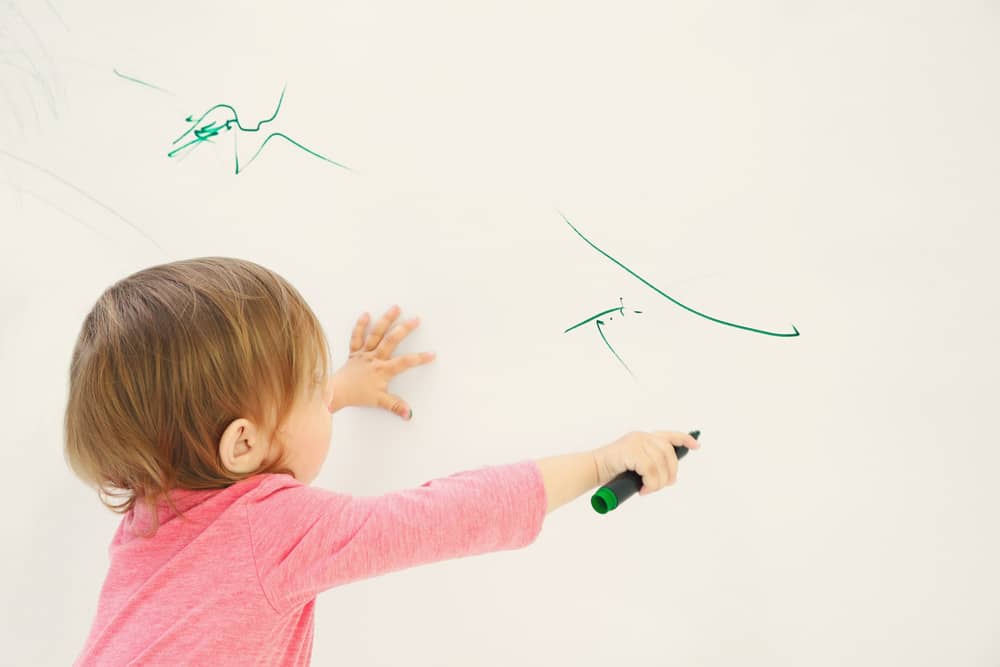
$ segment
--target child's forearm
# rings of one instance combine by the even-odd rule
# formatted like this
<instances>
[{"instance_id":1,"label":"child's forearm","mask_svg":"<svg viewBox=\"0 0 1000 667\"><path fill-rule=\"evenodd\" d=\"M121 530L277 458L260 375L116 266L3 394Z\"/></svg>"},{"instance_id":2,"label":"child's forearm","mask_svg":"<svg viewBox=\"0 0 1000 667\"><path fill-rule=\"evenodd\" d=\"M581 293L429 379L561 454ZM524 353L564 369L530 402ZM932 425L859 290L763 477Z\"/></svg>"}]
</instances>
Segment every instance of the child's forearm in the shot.
<instances>
[{"instance_id":1,"label":"child's forearm","mask_svg":"<svg viewBox=\"0 0 1000 667\"><path fill-rule=\"evenodd\" d=\"M597 462L594 452L582 452L538 459L536 463L541 470L548 502L547 513L568 502L598 485L599 481Z\"/></svg>"}]
</instances>

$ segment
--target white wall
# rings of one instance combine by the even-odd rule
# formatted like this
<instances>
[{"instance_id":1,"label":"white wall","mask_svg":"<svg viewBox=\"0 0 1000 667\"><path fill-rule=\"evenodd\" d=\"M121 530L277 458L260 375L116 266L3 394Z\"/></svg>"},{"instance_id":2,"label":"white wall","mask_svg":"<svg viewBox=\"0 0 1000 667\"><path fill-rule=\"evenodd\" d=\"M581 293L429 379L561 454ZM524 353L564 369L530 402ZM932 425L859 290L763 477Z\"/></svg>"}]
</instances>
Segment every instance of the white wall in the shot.
<instances>
[{"instance_id":1,"label":"white wall","mask_svg":"<svg viewBox=\"0 0 1000 667\"><path fill-rule=\"evenodd\" d=\"M1000 599L996 425L998 308L997 287L1000 17L993 3L719 3L443 2L52 2L0 7L0 306L0 418L4 427L3 662L67 665L83 647L107 565L107 547L118 520L66 468L60 440L70 352L84 315L104 288L135 269L206 254L244 257L276 269L300 289L319 314L341 362L355 316L397 303L424 321L400 351L434 350L439 358L392 385L415 406L412 423L372 409L336 415L333 448L317 485L359 494L379 494L464 469L597 447L632 429L702 430L703 449L684 459L677 485L599 517L584 497L550 515L537 542L527 549L432 564L326 592L316 608L315 665L605 665L614 660L653 665L999 665ZM232 138L224 135L182 159L165 157L187 116L227 101L250 123L269 116L284 84L288 90L273 128L354 169L351 173L274 140L244 173L233 175ZM675 299L713 317L762 329L802 332L798 338L769 337L710 322L667 301L588 246L558 217L558 208L598 245ZM609 321L603 332L638 378L632 379L589 326L564 335L564 328L620 302L643 313ZM113 69L169 90L170 94L114 76Z\"/></svg>"}]
</instances>

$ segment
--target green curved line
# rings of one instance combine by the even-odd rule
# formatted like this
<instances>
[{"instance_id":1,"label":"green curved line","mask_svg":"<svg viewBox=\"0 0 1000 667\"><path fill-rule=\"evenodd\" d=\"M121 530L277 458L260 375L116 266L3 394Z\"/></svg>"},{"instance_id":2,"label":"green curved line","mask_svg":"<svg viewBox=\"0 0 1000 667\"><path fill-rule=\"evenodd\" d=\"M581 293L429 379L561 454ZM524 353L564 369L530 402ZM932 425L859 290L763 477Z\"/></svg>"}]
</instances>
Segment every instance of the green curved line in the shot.
<instances>
[{"instance_id":1,"label":"green curved line","mask_svg":"<svg viewBox=\"0 0 1000 667\"><path fill-rule=\"evenodd\" d=\"M614 355L630 374L635 378L635 376L629 368L613 348L605 337L601 328L601 323L599 320L596 324L598 330L607 347L611 350Z\"/></svg>"},{"instance_id":2,"label":"green curved line","mask_svg":"<svg viewBox=\"0 0 1000 667\"><path fill-rule=\"evenodd\" d=\"M195 144L194 148L177 161L179 162L184 159L200 146L209 143L216 144L212 139L206 139L202 141L190 142L180 149L175 150L168 154L169 157L171 157L178 152L188 145Z\"/></svg>"},{"instance_id":3,"label":"green curved line","mask_svg":"<svg viewBox=\"0 0 1000 667\"><path fill-rule=\"evenodd\" d=\"M566 333L586 323L594 320L604 315L621 309L617 307L615 308L609 309L601 312L574 325L563 331Z\"/></svg>"},{"instance_id":4,"label":"green curved line","mask_svg":"<svg viewBox=\"0 0 1000 667\"><path fill-rule=\"evenodd\" d=\"M572 326L563 331L567 333L571 330L611 312L618 311L624 316L624 306L622 305L617 307L603 311ZM643 312L638 310L633 310L634 313L640 314Z\"/></svg>"},{"instance_id":5,"label":"green curved line","mask_svg":"<svg viewBox=\"0 0 1000 667\"><path fill-rule=\"evenodd\" d=\"M721 324L762 334L779 337L793 337L801 335L793 324L794 333L778 333L749 327L725 321L703 314L681 303L660 290L617 260L609 255L593 243L576 228L561 211L557 211L567 224L589 245L649 287L672 302L691 312L704 318Z\"/></svg>"},{"instance_id":6,"label":"green curved line","mask_svg":"<svg viewBox=\"0 0 1000 667\"><path fill-rule=\"evenodd\" d=\"M120 72L115 68L113 68L113 73L123 79L134 82L165 93L172 94L169 90L124 74Z\"/></svg>"},{"instance_id":7,"label":"green curved line","mask_svg":"<svg viewBox=\"0 0 1000 667\"><path fill-rule=\"evenodd\" d=\"M350 170L347 166L326 157L316 152L311 150L287 136L281 133L276 132L268 135L244 166L243 171L247 168L260 153L271 138L276 137L282 138L286 140L302 150L318 158L345 169ZM236 161L236 169L235 173L238 174L242 171L239 166L238 155L235 150L234 145L234 154Z\"/></svg>"}]
</instances>

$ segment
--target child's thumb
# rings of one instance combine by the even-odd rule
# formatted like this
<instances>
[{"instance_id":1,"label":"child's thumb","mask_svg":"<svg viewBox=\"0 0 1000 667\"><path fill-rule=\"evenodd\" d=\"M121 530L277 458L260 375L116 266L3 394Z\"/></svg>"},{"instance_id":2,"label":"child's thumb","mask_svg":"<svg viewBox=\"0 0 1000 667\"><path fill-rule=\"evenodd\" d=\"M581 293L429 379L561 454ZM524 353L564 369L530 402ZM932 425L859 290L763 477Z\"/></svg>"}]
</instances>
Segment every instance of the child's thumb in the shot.
<instances>
[{"instance_id":1,"label":"child's thumb","mask_svg":"<svg viewBox=\"0 0 1000 667\"><path fill-rule=\"evenodd\" d=\"M381 397L380 406L387 410L396 414L406 421L412 418L412 410L403 399L395 395L386 393Z\"/></svg>"}]
</instances>

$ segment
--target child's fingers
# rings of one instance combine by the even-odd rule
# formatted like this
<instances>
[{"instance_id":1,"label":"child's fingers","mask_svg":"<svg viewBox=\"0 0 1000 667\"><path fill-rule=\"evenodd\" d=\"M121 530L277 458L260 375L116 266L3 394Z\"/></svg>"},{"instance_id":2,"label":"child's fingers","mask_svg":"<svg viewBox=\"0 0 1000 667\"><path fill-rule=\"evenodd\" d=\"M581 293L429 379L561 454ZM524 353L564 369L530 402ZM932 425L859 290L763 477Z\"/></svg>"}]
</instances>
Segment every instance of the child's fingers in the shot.
<instances>
[{"instance_id":1,"label":"child's fingers","mask_svg":"<svg viewBox=\"0 0 1000 667\"><path fill-rule=\"evenodd\" d=\"M639 447L635 453L636 459L635 472L641 476L643 485L639 492L643 495L655 492L662 488L666 479L663 469L663 465L656 445L647 438L643 438L639 443Z\"/></svg>"},{"instance_id":2,"label":"child's fingers","mask_svg":"<svg viewBox=\"0 0 1000 667\"><path fill-rule=\"evenodd\" d=\"M645 441L647 451L656 464L659 477L658 489L674 484L676 480L677 470L677 458L672 446L668 442L665 446L661 441L654 438L650 438Z\"/></svg>"},{"instance_id":3,"label":"child's fingers","mask_svg":"<svg viewBox=\"0 0 1000 667\"><path fill-rule=\"evenodd\" d=\"M663 458L663 462L667 469L668 479L665 485L669 486L675 484L677 479L679 462L673 447L670 446L665 448L661 448L660 451Z\"/></svg>"},{"instance_id":4,"label":"child's fingers","mask_svg":"<svg viewBox=\"0 0 1000 667\"><path fill-rule=\"evenodd\" d=\"M378 406L401 417L405 420L409 420L412 416L412 410L403 399L393 394L383 393L379 397L378 402Z\"/></svg>"},{"instance_id":5,"label":"child's fingers","mask_svg":"<svg viewBox=\"0 0 1000 667\"><path fill-rule=\"evenodd\" d=\"M387 367L389 371L392 375L396 375L404 371L417 366L429 363L436 358L436 353L432 352L421 352L408 354L397 357L388 362Z\"/></svg>"},{"instance_id":6,"label":"child's fingers","mask_svg":"<svg viewBox=\"0 0 1000 667\"><path fill-rule=\"evenodd\" d=\"M640 454L641 460L635 471L643 477L643 486L640 494L644 495L655 492L667 486L673 485L676 481L678 466L678 460L671 445L652 434L645 434L640 443Z\"/></svg>"},{"instance_id":7,"label":"child's fingers","mask_svg":"<svg viewBox=\"0 0 1000 667\"><path fill-rule=\"evenodd\" d=\"M365 330L369 320L369 314L365 311L357 320L352 332L349 347L349 351L353 353L360 350L363 343Z\"/></svg>"},{"instance_id":8,"label":"child's fingers","mask_svg":"<svg viewBox=\"0 0 1000 667\"><path fill-rule=\"evenodd\" d=\"M653 431L652 434L662 441L678 447L687 447L691 449L696 449L700 448L700 444L697 439L687 433L672 431Z\"/></svg>"},{"instance_id":9,"label":"child's fingers","mask_svg":"<svg viewBox=\"0 0 1000 667\"><path fill-rule=\"evenodd\" d=\"M415 317L401 323L392 329L386 337L379 344L375 350L377 358L388 359L401 341L419 325L420 321L419 317Z\"/></svg>"},{"instance_id":10,"label":"child's fingers","mask_svg":"<svg viewBox=\"0 0 1000 667\"><path fill-rule=\"evenodd\" d=\"M392 305L384 314L375 325L365 342L365 349L370 351L374 349L378 346L390 325L399 316L400 312L398 305Z\"/></svg>"}]
</instances>

